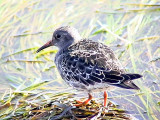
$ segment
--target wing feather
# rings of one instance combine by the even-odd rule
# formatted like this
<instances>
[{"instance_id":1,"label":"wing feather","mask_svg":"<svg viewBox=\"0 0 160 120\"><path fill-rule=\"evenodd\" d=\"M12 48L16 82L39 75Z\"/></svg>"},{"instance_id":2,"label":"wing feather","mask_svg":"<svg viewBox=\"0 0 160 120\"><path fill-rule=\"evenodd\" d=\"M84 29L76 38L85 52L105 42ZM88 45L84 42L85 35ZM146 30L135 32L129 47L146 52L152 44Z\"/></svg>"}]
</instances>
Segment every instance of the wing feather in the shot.
<instances>
[{"instance_id":1,"label":"wing feather","mask_svg":"<svg viewBox=\"0 0 160 120\"><path fill-rule=\"evenodd\" d=\"M84 40L73 45L68 48L68 50L67 54L65 53L63 57L63 64L61 64L61 69L63 69L63 73L65 73L61 76L69 76L65 78L67 78L67 81L70 81L84 84L85 86L94 85L97 83L105 83L118 86L131 88L128 86L128 82L125 82L133 79L140 78L139 74L125 74L125 72L123 68L121 66L118 60L115 56L112 50L107 46L97 42L94 42L90 40L85 40L84 38Z\"/></svg>"}]
</instances>

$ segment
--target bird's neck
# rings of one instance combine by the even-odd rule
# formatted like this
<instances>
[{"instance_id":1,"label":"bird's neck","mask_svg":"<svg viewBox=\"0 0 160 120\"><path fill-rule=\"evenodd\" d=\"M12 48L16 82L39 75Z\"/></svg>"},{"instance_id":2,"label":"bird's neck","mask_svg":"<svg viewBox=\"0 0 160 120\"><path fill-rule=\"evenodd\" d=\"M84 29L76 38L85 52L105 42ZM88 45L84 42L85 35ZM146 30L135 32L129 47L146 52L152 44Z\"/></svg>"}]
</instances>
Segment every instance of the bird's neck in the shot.
<instances>
[{"instance_id":1,"label":"bird's neck","mask_svg":"<svg viewBox=\"0 0 160 120\"><path fill-rule=\"evenodd\" d=\"M66 42L68 43L64 43L63 46L59 47L59 51L66 49L71 45L74 43L70 42Z\"/></svg>"}]
</instances>

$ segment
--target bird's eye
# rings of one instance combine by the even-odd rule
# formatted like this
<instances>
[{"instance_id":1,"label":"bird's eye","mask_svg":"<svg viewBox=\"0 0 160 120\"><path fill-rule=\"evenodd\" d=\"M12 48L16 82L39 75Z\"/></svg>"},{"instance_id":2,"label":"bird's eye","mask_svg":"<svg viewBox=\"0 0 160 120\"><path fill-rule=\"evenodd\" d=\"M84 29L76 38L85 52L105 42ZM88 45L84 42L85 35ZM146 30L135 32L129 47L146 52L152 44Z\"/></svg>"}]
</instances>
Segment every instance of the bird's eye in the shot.
<instances>
[{"instance_id":1,"label":"bird's eye","mask_svg":"<svg viewBox=\"0 0 160 120\"><path fill-rule=\"evenodd\" d=\"M55 38L56 36L56 40L57 39L61 38L61 35L60 34L56 34Z\"/></svg>"}]
</instances>

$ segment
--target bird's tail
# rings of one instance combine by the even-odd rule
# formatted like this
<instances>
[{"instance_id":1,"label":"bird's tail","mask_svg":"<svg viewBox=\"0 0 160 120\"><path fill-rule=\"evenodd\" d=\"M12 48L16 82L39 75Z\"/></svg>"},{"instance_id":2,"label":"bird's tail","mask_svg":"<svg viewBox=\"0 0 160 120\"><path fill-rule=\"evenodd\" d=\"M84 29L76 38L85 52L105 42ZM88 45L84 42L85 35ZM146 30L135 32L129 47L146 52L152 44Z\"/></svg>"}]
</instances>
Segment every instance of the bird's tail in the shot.
<instances>
[{"instance_id":1,"label":"bird's tail","mask_svg":"<svg viewBox=\"0 0 160 120\"><path fill-rule=\"evenodd\" d=\"M139 90L140 88L138 86L134 84L132 80L137 79L142 77L142 75L138 74L123 74L121 75L125 78L123 82L117 86L128 89L134 89Z\"/></svg>"}]
</instances>

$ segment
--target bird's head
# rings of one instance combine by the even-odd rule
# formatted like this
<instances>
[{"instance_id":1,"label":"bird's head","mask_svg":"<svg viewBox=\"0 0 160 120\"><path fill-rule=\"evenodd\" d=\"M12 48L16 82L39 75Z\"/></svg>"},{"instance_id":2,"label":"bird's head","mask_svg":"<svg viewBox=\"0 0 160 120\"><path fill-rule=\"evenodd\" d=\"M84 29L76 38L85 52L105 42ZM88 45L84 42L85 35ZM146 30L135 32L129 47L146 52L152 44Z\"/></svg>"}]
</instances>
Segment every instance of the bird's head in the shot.
<instances>
[{"instance_id":1,"label":"bird's head","mask_svg":"<svg viewBox=\"0 0 160 120\"><path fill-rule=\"evenodd\" d=\"M51 46L56 46L60 49L62 49L69 46L74 43L78 42L81 38L78 32L75 28L68 26L64 26L66 27L61 27L55 30L53 34L52 40L49 41L37 50L37 52L39 52L44 49Z\"/></svg>"}]
</instances>

